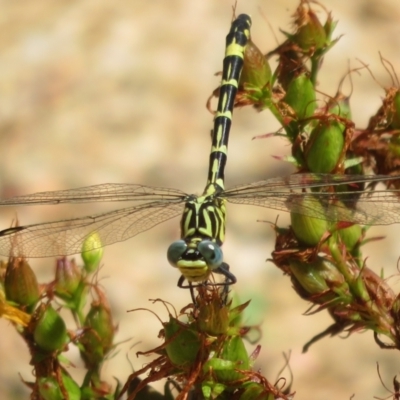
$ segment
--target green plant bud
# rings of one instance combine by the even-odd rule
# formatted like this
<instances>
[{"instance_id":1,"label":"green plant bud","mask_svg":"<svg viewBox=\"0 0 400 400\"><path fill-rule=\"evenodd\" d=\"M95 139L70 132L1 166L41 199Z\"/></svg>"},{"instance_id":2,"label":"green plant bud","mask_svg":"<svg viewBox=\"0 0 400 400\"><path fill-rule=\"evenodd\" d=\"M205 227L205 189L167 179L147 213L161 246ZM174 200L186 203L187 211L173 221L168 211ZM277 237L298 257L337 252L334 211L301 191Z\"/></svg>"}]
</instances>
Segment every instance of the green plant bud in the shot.
<instances>
[{"instance_id":1,"label":"green plant bud","mask_svg":"<svg viewBox=\"0 0 400 400\"><path fill-rule=\"evenodd\" d=\"M325 220L296 213L292 211L290 215L291 217L291 227L297 239L304 244L310 246L317 246L325 233L329 231L329 223ZM324 214L324 209L321 203L313 196L301 198L300 203L301 208L313 210L322 217Z\"/></svg>"},{"instance_id":2,"label":"green plant bud","mask_svg":"<svg viewBox=\"0 0 400 400\"><path fill-rule=\"evenodd\" d=\"M240 396L239 400L274 400L275 396L271 393L267 393L265 388L264 388L262 384L254 382L251 382L242 386L246 387L245 388L244 392Z\"/></svg>"},{"instance_id":3,"label":"green plant bud","mask_svg":"<svg viewBox=\"0 0 400 400\"><path fill-rule=\"evenodd\" d=\"M210 399L215 399L222 400L230 398L225 396L220 396L226 391L227 387L223 384L218 382L212 381L203 381L201 386L203 398L207 400Z\"/></svg>"},{"instance_id":4,"label":"green plant bud","mask_svg":"<svg viewBox=\"0 0 400 400\"><path fill-rule=\"evenodd\" d=\"M190 366L195 360L201 347L201 337L197 331L189 325L185 324L170 316L169 322L164 324L164 328L166 343L166 352L171 363L180 367Z\"/></svg>"},{"instance_id":5,"label":"green plant bud","mask_svg":"<svg viewBox=\"0 0 400 400\"><path fill-rule=\"evenodd\" d=\"M314 88L312 83L307 75L303 73L294 78L289 84L283 101L290 106L295 113L298 120L301 120L312 116L315 110L316 106L316 96Z\"/></svg>"},{"instance_id":6,"label":"green plant bud","mask_svg":"<svg viewBox=\"0 0 400 400\"><path fill-rule=\"evenodd\" d=\"M229 307L225 305L221 307L221 300L217 297L209 303L200 306L199 311L198 322L199 330L208 334L214 336L225 333L227 331L229 324Z\"/></svg>"},{"instance_id":7,"label":"green plant bud","mask_svg":"<svg viewBox=\"0 0 400 400\"><path fill-rule=\"evenodd\" d=\"M271 69L268 62L266 58L255 44L250 40L249 40L245 48L244 57L244 63L243 68L240 79L239 86L244 89L246 85L257 88L261 89L265 87L270 82L271 78Z\"/></svg>"},{"instance_id":8,"label":"green plant bud","mask_svg":"<svg viewBox=\"0 0 400 400\"><path fill-rule=\"evenodd\" d=\"M355 247L358 243L359 244L362 238L363 234L363 230L360 225L355 224L344 228L336 230L330 239L331 240L337 240L336 235L339 235L340 238L343 243L346 247L348 251L352 251Z\"/></svg>"},{"instance_id":9,"label":"green plant bud","mask_svg":"<svg viewBox=\"0 0 400 400\"><path fill-rule=\"evenodd\" d=\"M44 400L61 400L65 399L58 382L55 377L43 377L38 379L39 392L43 399ZM63 370L62 375L62 380L64 388L68 395L68 400L81 400L81 392L79 387L77 383L67 374Z\"/></svg>"},{"instance_id":10,"label":"green plant bud","mask_svg":"<svg viewBox=\"0 0 400 400\"><path fill-rule=\"evenodd\" d=\"M337 287L341 286L344 282L344 277L335 266L333 263L321 257L317 257L315 261L309 262L304 262L294 259L290 260L289 265L291 272L303 289L310 295L316 295L321 294L332 288L332 286Z\"/></svg>"},{"instance_id":11,"label":"green plant bud","mask_svg":"<svg viewBox=\"0 0 400 400\"><path fill-rule=\"evenodd\" d=\"M302 49L306 51L312 50L314 52L325 47L327 39L326 35L326 31L314 12L310 9L306 10L303 6L303 8L297 12L301 12L301 26L299 26L296 33L292 36L292 40Z\"/></svg>"},{"instance_id":12,"label":"green plant bud","mask_svg":"<svg viewBox=\"0 0 400 400\"><path fill-rule=\"evenodd\" d=\"M108 306L100 302L91 305L90 310L85 320L84 326L95 332L100 340L101 345L103 354L105 354L111 349L113 342L115 330L113 323L111 312Z\"/></svg>"},{"instance_id":13,"label":"green plant bud","mask_svg":"<svg viewBox=\"0 0 400 400\"><path fill-rule=\"evenodd\" d=\"M85 330L80 336L78 345L82 359L84 360L86 368L89 369L97 369L104 360L105 355L103 345L102 347L101 339L94 330Z\"/></svg>"},{"instance_id":14,"label":"green plant bud","mask_svg":"<svg viewBox=\"0 0 400 400\"><path fill-rule=\"evenodd\" d=\"M236 370L248 370L250 365L250 360L243 342L243 340L240 336L236 335L228 337L226 341L223 344L222 351L217 356L212 358L205 363L203 367L203 372L205 373L209 372L218 379L216 381L225 382L229 382L238 380L243 378L243 374Z\"/></svg>"},{"instance_id":15,"label":"green plant bud","mask_svg":"<svg viewBox=\"0 0 400 400\"><path fill-rule=\"evenodd\" d=\"M11 301L19 305L28 307L28 311L32 311L38 300L40 295L39 286L35 274L25 259L21 258L13 258L8 261L4 283L4 287L7 301Z\"/></svg>"},{"instance_id":16,"label":"green plant bud","mask_svg":"<svg viewBox=\"0 0 400 400\"><path fill-rule=\"evenodd\" d=\"M345 140L344 135L345 128L343 124L333 120L325 120L327 121L322 121L313 129L306 147L305 156L307 165L310 171L316 173L329 173L333 171L339 162L342 154Z\"/></svg>"},{"instance_id":17,"label":"green plant bud","mask_svg":"<svg viewBox=\"0 0 400 400\"><path fill-rule=\"evenodd\" d=\"M83 243L82 248L81 256L84 262L85 270L89 273L93 273L98 267L102 258L104 250L102 244L99 234L97 232L93 232L89 237L87 237Z\"/></svg>"},{"instance_id":18,"label":"green plant bud","mask_svg":"<svg viewBox=\"0 0 400 400\"><path fill-rule=\"evenodd\" d=\"M389 127L393 129L400 129L400 91L398 90L397 90L394 96L392 106L388 114L388 119L390 123Z\"/></svg>"},{"instance_id":19,"label":"green plant bud","mask_svg":"<svg viewBox=\"0 0 400 400\"><path fill-rule=\"evenodd\" d=\"M81 391L79 385L73 380L71 376L64 371L62 373L62 378L64 386L69 396L69 400L80 400L81 398Z\"/></svg>"},{"instance_id":20,"label":"green plant bud","mask_svg":"<svg viewBox=\"0 0 400 400\"><path fill-rule=\"evenodd\" d=\"M61 298L65 300L69 300L74 297L74 295L78 289L82 276L80 269L76 265L75 260L68 260L66 257L57 259L55 279L55 291L57 295Z\"/></svg>"},{"instance_id":21,"label":"green plant bud","mask_svg":"<svg viewBox=\"0 0 400 400\"><path fill-rule=\"evenodd\" d=\"M61 389L55 377L43 377L38 379L38 386L40 395L43 400L63 400L63 395L61 391Z\"/></svg>"},{"instance_id":22,"label":"green plant bud","mask_svg":"<svg viewBox=\"0 0 400 400\"><path fill-rule=\"evenodd\" d=\"M308 76L304 73L302 73L289 82L286 93L279 106L281 114L281 118L283 121L288 120L288 122L284 123L284 128L289 139L292 143L296 143L296 139L302 131L305 124L304 120L312 116L316 107L316 97L314 88L312 83ZM302 158L297 155L293 155L299 160Z\"/></svg>"},{"instance_id":23,"label":"green plant bud","mask_svg":"<svg viewBox=\"0 0 400 400\"><path fill-rule=\"evenodd\" d=\"M39 317L36 322L33 334L36 344L43 350L48 351L46 352L61 351L69 340L66 326L64 321L58 313L50 304L46 305L43 305L37 310Z\"/></svg>"},{"instance_id":24,"label":"green plant bud","mask_svg":"<svg viewBox=\"0 0 400 400\"><path fill-rule=\"evenodd\" d=\"M106 355L113 347L113 343L115 328L113 325L112 316L109 307L101 302L92 304L84 323L84 331L79 340L79 346L82 358L84 359L85 363L88 368L94 368L98 366L103 362Z\"/></svg>"}]
</instances>

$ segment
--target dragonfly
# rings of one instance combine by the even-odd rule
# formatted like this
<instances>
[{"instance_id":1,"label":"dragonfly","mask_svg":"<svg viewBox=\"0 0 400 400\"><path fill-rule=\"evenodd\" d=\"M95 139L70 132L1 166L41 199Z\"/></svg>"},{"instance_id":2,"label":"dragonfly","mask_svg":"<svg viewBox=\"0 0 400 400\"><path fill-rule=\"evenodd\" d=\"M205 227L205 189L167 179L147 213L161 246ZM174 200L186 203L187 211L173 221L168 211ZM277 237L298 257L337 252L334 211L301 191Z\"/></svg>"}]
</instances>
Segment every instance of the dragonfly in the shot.
<instances>
[{"instance_id":1,"label":"dragonfly","mask_svg":"<svg viewBox=\"0 0 400 400\"><path fill-rule=\"evenodd\" d=\"M165 221L181 215L180 226L181 238L170 245L167 251L167 258L170 264L182 273L177 285L182 287L185 280L190 284L206 282L213 272L223 274L227 285L235 283L236 279L224 259L221 247L225 239L226 203L251 205L283 211L288 211L326 220L368 225L400 223L400 190L351 190L358 185L380 182L392 182L400 177L381 175L339 175L304 173L243 184L229 189L224 188L224 172L227 159L227 149L235 98L243 65L245 47L250 38L251 18L242 13L232 23L227 38L217 110L214 121L207 182L201 195L188 194L178 189L155 187L136 184L125 184L109 183L65 190L42 192L0 200L0 206L54 205L67 203L120 202L132 204L126 207L103 213L82 217L8 228L0 231L0 255L32 257L66 256L82 252L82 245L85 241L85 252L118 242L124 241ZM317 199L323 207L315 207L315 202L306 199ZM98 235L100 240L87 241L93 235ZM340 187L340 194L334 191Z\"/></svg>"}]
</instances>

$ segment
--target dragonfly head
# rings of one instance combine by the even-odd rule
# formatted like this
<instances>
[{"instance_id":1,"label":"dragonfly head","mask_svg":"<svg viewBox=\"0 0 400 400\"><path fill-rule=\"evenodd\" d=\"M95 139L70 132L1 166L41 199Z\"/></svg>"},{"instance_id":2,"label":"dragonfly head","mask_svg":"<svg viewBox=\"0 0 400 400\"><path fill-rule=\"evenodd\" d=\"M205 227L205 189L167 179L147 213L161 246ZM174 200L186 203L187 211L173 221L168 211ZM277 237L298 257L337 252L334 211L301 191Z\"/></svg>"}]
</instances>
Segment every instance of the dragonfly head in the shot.
<instances>
[{"instance_id":1,"label":"dragonfly head","mask_svg":"<svg viewBox=\"0 0 400 400\"><path fill-rule=\"evenodd\" d=\"M220 267L223 262L223 254L221 248L217 243L210 240L193 240L187 243L185 240L179 240L172 243L168 249L167 256L169 263L174 267L178 268L184 277L190 282L200 282L206 280L212 271Z\"/></svg>"}]
</instances>

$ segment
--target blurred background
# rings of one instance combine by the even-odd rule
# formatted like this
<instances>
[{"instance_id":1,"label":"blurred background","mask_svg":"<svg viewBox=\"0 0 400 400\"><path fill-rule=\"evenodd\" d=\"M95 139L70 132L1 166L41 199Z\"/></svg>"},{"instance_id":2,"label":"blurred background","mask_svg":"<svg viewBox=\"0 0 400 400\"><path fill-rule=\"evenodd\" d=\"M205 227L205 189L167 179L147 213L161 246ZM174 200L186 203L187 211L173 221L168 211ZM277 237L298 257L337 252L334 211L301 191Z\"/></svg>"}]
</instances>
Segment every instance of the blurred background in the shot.
<instances>
[{"instance_id":1,"label":"blurred background","mask_svg":"<svg viewBox=\"0 0 400 400\"><path fill-rule=\"evenodd\" d=\"M37 1L0 1L0 195L4 197L111 182L144 184L178 188L190 193L201 193L206 180L212 116L205 108L207 98L220 82L214 74L221 70L225 39L232 17L233 0L100 1ZM276 221L278 212L236 205L228 208L227 240L224 246L225 258L239 280L235 290L242 301L253 298L254 310L248 323L262 323L262 349L256 365L269 380L274 382L285 363L283 354L291 351L290 365L294 378L293 386L298 400L337 399L363 399L388 396L375 371L378 362L386 384L390 387L393 376L399 372L397 353L378 349L371 333L355 334L348 338L327 338L313 345L307 354L301 354L302 345L332 323L328 315L302 316L309 305L295 295L287 278L273 265L265 261L273 250L274 233L269 222ZM169 266L165 256L168 245L179 236L177 218L127 241L106 248L99 278L110 299L118 330L119 353L103 367L104 377L110 382L113 376L124 382L128 375L149 360L135 356L136 351L149 349L159 345L160 322L151 314L143 311L127 313L132 308L149 307L165 321L168 315L162 306L152 305L147 299L161 298L173 303L178 310L190 302L189 292L175 287L180 274ZM357 126L365 127L369 118L378 109L385 90L392 82L379 61L379 50L400 73L400 3L396 0L338 0L325 3L339 22L335 36L344 35L325 59L318 89L333 96L349 65L359 67L358 59L371 66L376 82L366 70L353 77L354 86L351 104ZM226 172L227 187L290 173L291 167L273 158L289 154L290 149L283 139L252 139L258 135L274 131L279 127L269 112L257 113L250 108L235 111ZM249 13L253 18L252 38L263 52L271 51L284 38L279 29L290 30L291 17L298 4L297 0L266 1L262 0L238 0L236 13ZM21 378L30 380L29 353L7 320L0 320L0 398L27 399ZM104 211L95 205L10 208L0 210L0 227L5 229L17 215L22 225ZM378 273L384 267L386 277L397 273L399 226L371 228L370 235L386 235L384 240L365 247L368 265ZM31 263L43 283L53 277L54 259L36 259ZM74 376L82 371L78 353L71 349L70 358L77 366L68 369ZM281 213L278 224L284 225L289 219ZM388 281L398 290L398 277ZM290 379L287 369L283 375Z\"/></svg>"}]
</instances>

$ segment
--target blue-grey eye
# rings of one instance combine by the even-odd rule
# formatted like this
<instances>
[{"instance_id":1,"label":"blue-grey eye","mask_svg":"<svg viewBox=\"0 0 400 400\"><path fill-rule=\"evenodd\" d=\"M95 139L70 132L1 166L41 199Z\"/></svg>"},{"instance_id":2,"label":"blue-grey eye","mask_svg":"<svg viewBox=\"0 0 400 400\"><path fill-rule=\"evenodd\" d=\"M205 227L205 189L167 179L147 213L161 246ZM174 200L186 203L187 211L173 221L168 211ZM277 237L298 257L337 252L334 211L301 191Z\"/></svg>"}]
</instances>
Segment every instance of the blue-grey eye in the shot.
<instances>
[{"instance_id":1,"label":"blue-grey eye","mask_svg":"<svg viewBox=\"0 0 400 400\"><path fill-rule=\"evenodd\" d=\"M187 248L187 245L184 240L180 240L173 242L169 247L167 253L167 258L170 264L175 267L180 258Z\"/></svg>"},{"instance_id":2,"label":"blue-grey eye","mask_svg":"<svg viewBox=\"0 0 400 400\"><path fill-rule=\"evenodd\" d=\"M201 254L204 258L205 261L211 270L218 268L222 264L223 260L223 254L221 249L219 245L214 242L207 240L202 240L198 245L198 249Z\"/></svg>"}]
</instances>

